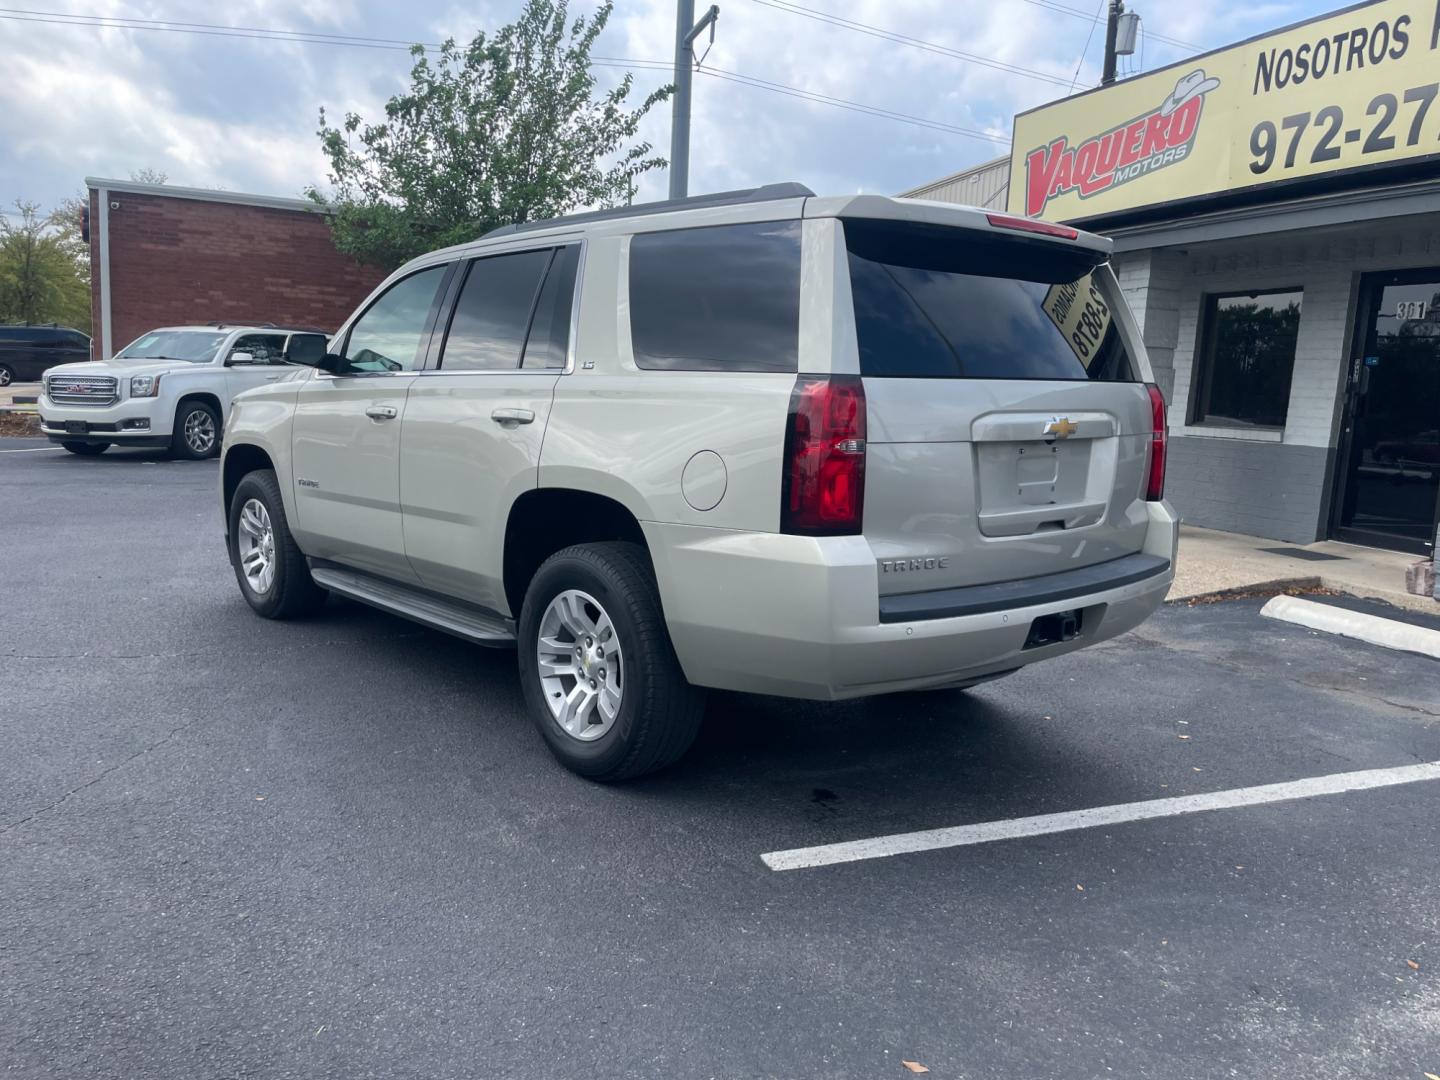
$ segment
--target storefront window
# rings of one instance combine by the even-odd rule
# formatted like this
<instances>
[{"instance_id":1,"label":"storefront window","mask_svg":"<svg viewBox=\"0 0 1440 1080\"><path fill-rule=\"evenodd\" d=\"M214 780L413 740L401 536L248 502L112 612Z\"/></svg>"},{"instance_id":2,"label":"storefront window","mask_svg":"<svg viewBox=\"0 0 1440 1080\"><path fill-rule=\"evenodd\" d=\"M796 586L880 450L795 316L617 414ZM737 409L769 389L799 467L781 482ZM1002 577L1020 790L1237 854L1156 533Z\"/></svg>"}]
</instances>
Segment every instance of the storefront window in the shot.
<instances>
[{"instance_id":1,"label":"storefront window","mask_svg":"<svg viewBox=\"0 0 1440 1080\"><path fill-rule=\"evenodd\" d=\"M1206 301L1204 347L1192 423L1273 428L1283 428L1286 418L1301 309L1302 292L1296 289L1209 297Z\"/></svg>"}]
</instances>

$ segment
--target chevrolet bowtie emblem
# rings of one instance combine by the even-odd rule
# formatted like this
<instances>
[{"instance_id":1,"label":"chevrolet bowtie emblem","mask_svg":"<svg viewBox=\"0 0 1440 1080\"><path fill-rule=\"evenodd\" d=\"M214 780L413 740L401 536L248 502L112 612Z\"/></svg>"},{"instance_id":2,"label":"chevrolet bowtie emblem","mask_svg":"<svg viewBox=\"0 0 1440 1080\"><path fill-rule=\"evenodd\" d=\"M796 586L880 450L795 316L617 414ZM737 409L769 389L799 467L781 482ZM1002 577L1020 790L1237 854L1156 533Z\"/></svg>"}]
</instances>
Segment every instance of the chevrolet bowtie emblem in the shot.
<instances>
[{"instance_id":1,"label":"chevrolet bowtie emblem","mask_svg":"<svg viewBox=\"0 0 1440 1080\"><path fill-rule=\"evenodd\" d=\"M1046 437L1064 439L1077 432L1077 425L1067 417L1057 417L1052 419L1044 429L1044 433Z\"/></svg>"}]
</instances>

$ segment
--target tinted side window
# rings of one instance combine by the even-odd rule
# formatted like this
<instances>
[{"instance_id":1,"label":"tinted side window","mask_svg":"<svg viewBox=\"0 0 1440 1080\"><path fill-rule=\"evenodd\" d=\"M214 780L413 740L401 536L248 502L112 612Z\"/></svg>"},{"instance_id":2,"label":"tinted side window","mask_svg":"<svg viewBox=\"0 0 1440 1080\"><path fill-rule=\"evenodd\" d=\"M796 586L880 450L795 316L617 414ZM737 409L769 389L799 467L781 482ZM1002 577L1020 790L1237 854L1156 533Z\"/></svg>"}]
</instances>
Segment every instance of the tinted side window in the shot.
<instances>
[{"instance_id":1,"label":"tinted side window","mask_svg":"<svg viewBox=\"0 0 1440 1080\"><path fill-rule=\"evenodd\" d=\"M575 282L579 258L579 247L573 245L557 250L541 292L525 349L522 366L527 369L561 369L566 365Z\"/></svg>"},{"instance_id":2,"label":"tinted side window","mask_svg":"<svg viewBox=\"0 0 1440 1080\"><path fill-rule=\"evenodd\" d=\"M553 248L480 258L472 262L454 309L439 365L441 370L513 370L519 367L527 330L544 273L552 257Z\"/></svg>"},{"instance_id":3,"label":"tinted side window","mask_svg":"<svg viewBox=\"0 0 1440 1080\"><path fill-rule=\"evenodd\" d=\"M352 369L365 372L390 372L412 370L418 366L419 349L423 340L438 287L448 267L442 265L423 270L395 283L372 304L351 327L345 347L345 355Z\"/></svg>"},{"instance_id":4,"label":"tinted side window","mask_svg":"<svg viewBox=\"0 0 1440 1080\"><path fill-rule=\"evenodd\" d=\"M638 367L679 370L797 372L801 257L799 221L720 226L635 235L631 242L629 278L632 345Z\"/></svg>"},{"instance_id":5,"label":"tinted side window","mask_svg":"<svg viewBox=\"0 0 1440 1080\"><path fill-rule=\"evenodd\" d=\"M259 334L238 336L230 350L230 357L237 353L250 353L255 364L280 364L284 362L283 356L285 337L281 335Z\"/></svg>"}]
</instances>

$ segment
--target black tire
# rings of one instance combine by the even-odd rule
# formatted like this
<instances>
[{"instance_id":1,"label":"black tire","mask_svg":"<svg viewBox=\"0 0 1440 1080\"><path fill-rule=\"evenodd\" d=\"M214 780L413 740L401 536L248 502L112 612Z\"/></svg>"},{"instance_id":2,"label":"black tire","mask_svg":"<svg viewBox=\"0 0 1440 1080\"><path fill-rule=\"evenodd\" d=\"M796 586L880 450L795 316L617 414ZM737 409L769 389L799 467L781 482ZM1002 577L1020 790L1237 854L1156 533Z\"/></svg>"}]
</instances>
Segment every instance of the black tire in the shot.
<instances>
[{"instance_id":1,"label":"black tire","mask_svg":"<svg viewBox=\"0 0 1440 1080\"><path fill-rule=\"evenodd\" d=\"M570 771L599 782L623 781L659 770L677 761L692 745L703 718L704 692L685 681L666 628L651 564L643 548L633 543L609 542L573 546L556 553L539 568L527 591L520 616L518 655L522 686L528 709L551 751ZM536 652L542 617L553 599L566 589L578 589L592 596L608 613L623 653L623 690L620 707L609 730L592 741L584 741L566 732L550 711L542 685Z\"/></svg>"},{"instance_id":2,"label":"black tire","mask_svg":"<svg viewBox=\"0 0 1440 1080\"><path fill-rule=\"evenodd\" d=\"M0 387L11 385L15 380L15 374L13 369L7 365L0 364Z\"/></svg>"},{"instance_id":3,"label":"black tire","mask_svg":"<svg viewBox=\"0 0 1440 1080\"><path fill-rule=\"evenodd\" d=\"M270 470L257 470L245 475L236 487L229 509L229 554L242 595L257 614L270 619L290 619L315 612L323 605L328 594L312 578L304 555L297 546L289 529L279 487L274 472ZM241 564L240 545L240 514L251 499L263 505L273 533L274 578L268 589L262 592L251 585Z\"/></svg>"},{"instance_id":4,"label":"black tire","mask_svg":"<svg viewBox=\"0 0 1440 1080\"><path fill-rule=\"evenodd\" d=\"M202 460L216 456L220 452L222 430L219 415L211 405L199 400L185 400L177 409L171 439L171 453L174 457L186 460ZM192 417L197 418L199 423L204 424L208 422L210 435L208 445L198 449L190 445L186 435L186 424L192 422Z\"/></svg>"},{"instance_id":5,"label":"black tire","mask_svg":"<svg viewBox=\"0 0 1440 1080\"><path fill-rule=\"evenodd\" d=\"M70 441L60 443L64 449L73 454L84 457L90 457L97 456L105 452L112 444Z\"/></svg>"}]
</instances>

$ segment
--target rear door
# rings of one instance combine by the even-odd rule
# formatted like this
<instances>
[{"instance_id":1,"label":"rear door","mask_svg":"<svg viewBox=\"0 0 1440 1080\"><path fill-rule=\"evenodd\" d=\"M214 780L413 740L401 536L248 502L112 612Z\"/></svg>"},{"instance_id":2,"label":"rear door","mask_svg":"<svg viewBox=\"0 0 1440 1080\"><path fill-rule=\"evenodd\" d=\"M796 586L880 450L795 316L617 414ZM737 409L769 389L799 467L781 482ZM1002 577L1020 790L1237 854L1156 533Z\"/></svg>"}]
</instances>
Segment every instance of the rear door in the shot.
<instances>
[{"instance_id":1,"label":"rear door","mask_svg":"<svg viewBox=\"0 0 1440 1080\"><path fill-rule=\"evenodd\" d=\"M1146 533L1145 489L1152 419L1144 362L1112 273L1097 254L1074 244L907 222L846 220L843 224L868 422L864 531L880 562L881 595L1028 578L1102 563L1141 550Z\"/></svg>"},{"instance_id":2,"label":"rear door","mask_svg":"<svg viewBox=\"0 0 1440 1080\"><path fill-rule=\"evenodd\" d=\"M490 255L469 262L447 322L437 329L431 364L411 386L401 433L401 494L406 552L423 585L504 613L503 556L508 511L519 496L537 486L540 451L558 379L567 362L580 245L571 245Z\"/></svg>"},{"instance_id":3,"label":"rear door","mask_svg":"<svg viewBox=\"0 0 1440 1080\"><path fill-rule=\"evenodd\" d=\"M227 388L231 399L246 390L278 380L288 368L284 361L285 333L251 333L237 336L230 348L224 361ZM248 363L236 363L236 357L243 354L251 357Z\"/></svg>"},{"instance_id":4,"label":"rear door","mask_svg":"<svg viewBox=\"0 0 1440 1080\"><path fill-rule=\"evenodd\" d=\"M27 327L14 331L17 346L14 368L18 381L38 381L45 371L62 361L59 332L48 328Z\"/></svg>"}]
</instances>

